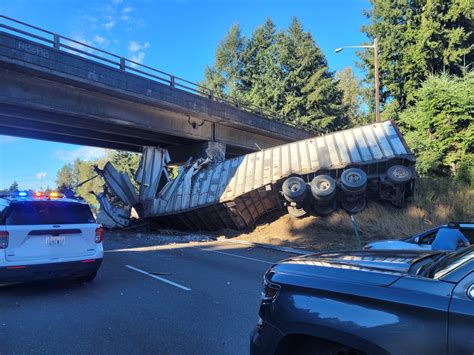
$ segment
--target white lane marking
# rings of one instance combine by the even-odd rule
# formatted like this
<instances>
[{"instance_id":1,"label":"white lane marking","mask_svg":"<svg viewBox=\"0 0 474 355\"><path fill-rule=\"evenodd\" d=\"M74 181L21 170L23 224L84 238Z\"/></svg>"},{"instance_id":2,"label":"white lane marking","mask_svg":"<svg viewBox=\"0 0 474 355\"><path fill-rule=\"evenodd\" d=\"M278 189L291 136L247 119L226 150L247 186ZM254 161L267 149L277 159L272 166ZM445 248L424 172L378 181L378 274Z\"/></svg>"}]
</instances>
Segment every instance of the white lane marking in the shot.
<instances>
[{"instance_id":1,"label":"white lane marking","mask_svg":"<svg viewBox=\"0 0 474 355\"><path fill-rule=\"evenodd\" d=\"M224 239L226 240L222 240L222 242L238 244L245 245L272 250L279 251L279 252L295 254L302 255L308 255L313 254L318 252L314 251L298 249L287 247L278 246L266 244L250 242L242 240L238 240Z\"/></svg>"},{"instance_id":2,"label":"white lane marking","mask_svg":"<svg viewBox=\"0 0 474 355\"><path fill-rule=\"evenodd\" d=\"M221 251L207 249L199 248L198 249L209 252L217 253L221 254L235 257L245 259L259 262L273 265L277 262L271 262L259 259L243 256L230 253L223 252Z\"/></svg>"},{"instance_id":3,"label":"white lane marking","mask_svg":"<svg viewBox=\"0 0 474 355\"><path fill-rule=\"evenodd\" d=\"M129 265L125 265L125 267L153 278L181 289L187 291L191 291L191 289L182 285L179 284L166 279L153 274L151 274L145 271Z\"/></svg>"}]
</instances>

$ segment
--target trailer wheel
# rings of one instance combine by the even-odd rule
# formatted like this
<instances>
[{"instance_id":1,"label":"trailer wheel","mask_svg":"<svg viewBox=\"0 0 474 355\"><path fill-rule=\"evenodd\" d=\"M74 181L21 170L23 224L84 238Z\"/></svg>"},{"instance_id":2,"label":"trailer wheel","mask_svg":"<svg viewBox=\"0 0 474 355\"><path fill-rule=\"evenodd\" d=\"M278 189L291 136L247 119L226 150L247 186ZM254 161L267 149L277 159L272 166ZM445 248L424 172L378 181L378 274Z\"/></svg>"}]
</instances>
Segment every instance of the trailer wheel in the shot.
<instances>
[{"instance_id":1,"label":"trailer wheel","mask_svg":"<svg viewBox=\"0 0 474 355\"><path fill-rule=\"evenodd\" d=\"M313 205L313 209L316 214L320 216L326 216L330 214L336 210L337 206L337 201L334 199L326 203L322 204L315 204Z\"/></svg>"},{"instance_id":2,"label":"trailer wheel","mask_svg":"<svg viewBox=\"0 0 474 355\"><path fill-rule=\"evenodd\" d=\"M341 183L341 187L345 192L351 194L360 193L366 190L367 184L367 176L365 172L358 168L351 168L344 171L341 175L340 181Z\"/></svg>"},{"instance_id":3,"label":"trailer wheel","mask_svg":"<svg viewBox=\"0 0 474 355\"><path fill-rule=\"evenodd\" d=\"M294 176L295 177L290 177L284 181L282 188L283 194L286 200L292 202L301 202L305 199L307 187L305 182L302 178Z\"/></svg>"},{"instance_id":4,"label":"trailer wheel","mask_svg":"<svg viewBox=\"0 0 474 355\"><path fill-rule=\"evenodd\" d=\"M331 176L327 175L319 175L315 176L311 182L310 186L313 197L319 200L328 200L335 196L336 188L336 182Z\"/></svg>"},{"instance_id":5,"label":"trailer wheel","mask_svg":"<svg viewBox=\"0 0 474 355\"><path fill-rule=\"evenodd\" d=\"M365 197L361 197L353 201L348 201L346 200L342 202L342 206L348 213L353 214L358 213L365 209L366 205L366 199Z\"/></svg>"},{"instance_id":6,"label":"trailer wheel","mask_svg":"<svg viewBox=\"0 0 474 355\"><path fill-rule=\"evenodd\" d=\"M394 165L387 170L387 178L392 182L396 184L403 184L410 181L413 177L413 173L409 168L402 165Z\"/></svg>"},{"instance_id":7,"label":"trailer wheel","mask_svg":"<svg viewBox=\"0 0 474 355\"><path fill-rule=\"evenodd\" d=\"M307 215L308 213L304 208L300 208L293 206L287 206L288 213L293 217L296 218L301 218Z\"/></svg>"}]
</instances>

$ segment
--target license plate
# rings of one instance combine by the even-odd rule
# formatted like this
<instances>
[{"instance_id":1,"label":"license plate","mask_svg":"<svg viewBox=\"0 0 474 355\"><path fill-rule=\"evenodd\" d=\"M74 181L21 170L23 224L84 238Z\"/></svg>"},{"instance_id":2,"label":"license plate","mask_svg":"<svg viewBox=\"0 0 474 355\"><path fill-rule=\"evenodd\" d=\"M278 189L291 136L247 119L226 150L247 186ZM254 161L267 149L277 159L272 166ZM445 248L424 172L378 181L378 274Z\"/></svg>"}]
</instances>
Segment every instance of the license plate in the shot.
<instances>
[{"instance_id":1,"label":"license plate","mask_svg":"<svg viewBox=\"0 0 474 355\"><path fill-rule=\"evenodd\" d=\"M46 244L49 246L61 246L65 244L65 237L47 237L46 240Z\"/></svg>"}]
</instances>

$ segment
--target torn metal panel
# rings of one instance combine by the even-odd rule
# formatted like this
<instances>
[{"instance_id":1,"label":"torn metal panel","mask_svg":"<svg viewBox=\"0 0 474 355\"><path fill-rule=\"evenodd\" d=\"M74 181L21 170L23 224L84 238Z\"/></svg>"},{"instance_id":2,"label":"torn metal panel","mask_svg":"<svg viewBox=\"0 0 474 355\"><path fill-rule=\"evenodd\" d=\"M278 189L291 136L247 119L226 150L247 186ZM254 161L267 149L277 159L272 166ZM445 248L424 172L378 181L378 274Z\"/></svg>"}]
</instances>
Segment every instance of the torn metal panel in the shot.
<instances>
[{"instance_id":1,"label":"torn metal panel","mask_svg":"<svg viewBox=\"0 0 474 355\"><path fill-rule=\"evenodd\" d=\"M98 223L108 228L122 228L128 226L130 221L130 211L124 209L113 207L112 206L104 193L97 194L93 193L100 205L100 210L96 217Z\"/></svg>"},{"instance_id":2,"label":"torn metal panel","mask_svg":"<svg viewBox=\"0 0 474 355\"><path fill-rule=\"evenodd\" d=\"M134 206L138 204L139 202L138 196L128 174L124 173L119 173L113 166L109 161L104 167L103 170L96 168L96 170L105 180L106 184L121 201L127 205Z\"/></svg>"},{"instance_id":3,"label":"torn metal panel","mask_svg":"<svg viewBox=\"0 0 474 355\"><path fill-rule=\"evenodd\" d=\"M144 147L142 153L138 170L135 177L135 181L140 184L139 199L141 201L151 200L156 198L159 188L165 185L168 180L169 182L169 176L165 166L170 162L170 157L166 149L155 147Z\"/></svg>"}]
</instances>

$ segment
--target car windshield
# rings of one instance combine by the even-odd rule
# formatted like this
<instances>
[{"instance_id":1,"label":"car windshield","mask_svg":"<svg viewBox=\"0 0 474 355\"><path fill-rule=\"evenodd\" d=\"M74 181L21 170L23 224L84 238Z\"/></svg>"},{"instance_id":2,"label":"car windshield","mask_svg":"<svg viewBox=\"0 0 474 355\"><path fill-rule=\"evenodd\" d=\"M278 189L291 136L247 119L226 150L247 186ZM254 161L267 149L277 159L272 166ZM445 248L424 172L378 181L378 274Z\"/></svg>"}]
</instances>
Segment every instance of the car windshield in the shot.
<instances>
[{"instance_id":1,"label":"car windshield","mask_svg":"<svg viewBox=\"0 0 474 355\"><path fill-rule=\"evenodd\" d=\"M35 202L31 203L18 203L12 204L11 209L9 210L4 218L4 224L9 225L38 225L61 224L80 224L95 223L94 218L88 206L83 204L63 202Z\"/></svg>"},{"instance_id":2,"label":"car windshield","mask_svg":"<svg viewBox=\"0 0 474 355\"><path fill-rule=\"evenodd\" d=\"M433 271L433 278L440 278L459 267L461 265L471 260L474 260L474 246L465 249L454 253L447 254L444 258L440 260L436 266Z\"/></svg>"},{"instance_id":3,"label":"car windshield","mask_svg":"<svg viewBox=\"0 0 474 355\"><path fill-rule=\"evenodd\" d=\"M4 209L5 211L5 208L9 206L9 203L5 200L1 198L0 199L0 215Z\"/></svg>"}]
</instances>

